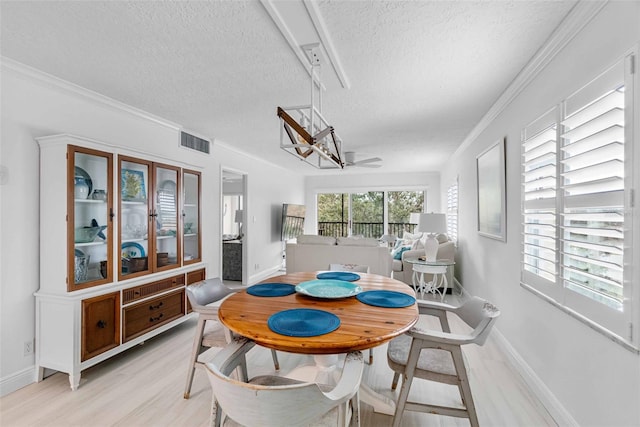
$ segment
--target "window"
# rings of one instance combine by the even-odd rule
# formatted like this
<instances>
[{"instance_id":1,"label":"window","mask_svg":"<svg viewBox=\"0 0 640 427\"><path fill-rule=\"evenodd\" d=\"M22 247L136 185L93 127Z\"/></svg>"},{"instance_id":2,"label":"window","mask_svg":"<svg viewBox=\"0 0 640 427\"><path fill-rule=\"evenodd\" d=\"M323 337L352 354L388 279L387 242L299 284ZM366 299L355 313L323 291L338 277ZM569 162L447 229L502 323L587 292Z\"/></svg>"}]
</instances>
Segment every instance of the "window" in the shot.
<instances>
[{"instance_id":1,"label":"window","mask_svg":"<svg viewBox=\"0 0 640 427\"><path fill-rule=\"evenodd\" d=\"M422 212L424 204L424 191L369 191L358 193L331 193L317 194L317 204L318 234L339 237L353 235L376 238L380 238L384 234L391 234L401 237L405 229L412 230L414 226L409 223L410 214L414 212ZM387 232L385 233L385 224Z\"/></svg>"},{"instance_id":2,"label":"window","mask_svg":"<svg viewBox=\"0 0 640 427\"><path fill-rule=\"evenodd\" d=\"M447 194L447 234L450 240L457 244L458 228L458 181L456 177L456 181L448 187Z\"/></svg>"},{"instance_id":3,"label":"window","mask_svg":"<svg viewBox=\"0 0 640 427\"><path fill-rule=\"evenodd\" d=\"M632 108L633 102L631 74L633 56L614 66L527 126L522 134L522 282L548 298L555 304L630 343L634 342L631 312L632 263L630 258L632 237L631 221L625 221L625 212L631 212L632 170Z\"/></svg>"}]
</instances>

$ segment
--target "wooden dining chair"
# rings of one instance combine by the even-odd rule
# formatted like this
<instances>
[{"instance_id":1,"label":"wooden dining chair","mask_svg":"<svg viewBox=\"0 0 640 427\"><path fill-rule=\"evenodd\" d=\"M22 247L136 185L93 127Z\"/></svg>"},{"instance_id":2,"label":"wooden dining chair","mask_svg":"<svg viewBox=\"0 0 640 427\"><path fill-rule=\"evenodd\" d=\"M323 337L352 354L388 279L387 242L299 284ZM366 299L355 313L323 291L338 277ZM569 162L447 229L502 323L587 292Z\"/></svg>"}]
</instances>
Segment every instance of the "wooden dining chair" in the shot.
<instances>
[{"instance_id":1,"label":"wooden dining chair","mask_svg":"<svg viewBox=\"0 0 640 427\"><path fill-rule=\"evenodd\" d=\"M217 427L231 419L229 424L256 427L306 426L320 421L323 426L329 425L328 417L337 415L337 426L351 425L359 427L359 398L358 393L364 365L362 355L359 351L350 352L346 355L341 376L337 384L331 389L315 383L309 383L278 376L259 376L247 382L238 381L229 376L234 369L245 360L245 354L256 344L246 338L234 337L232 342L217 354L211 363L205 365L213 392L212 401L211 424Z\"/></svg>"},{"instance_id":2,"label":"wooden dining chair","mask_svg":"<svg viewBox=\"0 0 640 427\"><path fill-rule=\"evenodd\" d=\"M396 406L392 427L399 427L404 410L423 412L458 417L469 418L472 427L479 426L461 346L468 344L483 345L500 312L494 305L481 298L474 297L458 307L441 303L423 300L417 300L420 315L430 315L438 317L442 331L424 329L414 326L409 332L390 341L387 354L388 363L394 374L392 389L396 388L399 376L403 377L402 385ZM462 400L462 407L447 407L423 403L406 401L414 378L418 378L457 386ZM447 312L455 314L473 330L468 333L451 333L447 317Z\"/></svg>"},{"instance_id":3,"label":"wooden dining chair","mask_svg":"<svg viewBox=\"0 0 640 427\"><path fill-rule=\"evenodd\" d=\"M186 384L183 397L189 400L196 365L201 364L198 360L199 355L209 348L216 347L222 347L231 341L231 332L218 321L218 307L212 304L221 300L230 294L237 292L238 290L227 287L220 278L212 278L186 286L186 291L188 299L194 312L198 313L198 319L192 352L190 359ZM271 350L275 369L279 371L279 364L275 350ZM246 379L246 365L241 363L240 370L245 371L243 375Z\"/></svg>"}]
</instances>

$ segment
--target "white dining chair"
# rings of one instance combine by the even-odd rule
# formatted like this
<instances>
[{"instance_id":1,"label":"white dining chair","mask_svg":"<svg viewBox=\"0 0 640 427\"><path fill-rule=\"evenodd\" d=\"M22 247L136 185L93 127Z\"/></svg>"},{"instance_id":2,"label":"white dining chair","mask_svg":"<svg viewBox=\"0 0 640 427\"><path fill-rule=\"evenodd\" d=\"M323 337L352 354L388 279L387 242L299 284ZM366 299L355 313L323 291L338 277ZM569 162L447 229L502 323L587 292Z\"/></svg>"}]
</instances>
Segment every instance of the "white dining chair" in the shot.
<instances>
[{"instance_id":1,"label":"white dining chair","mask_svg":"<svg viewBox=\"0 0 640 427\"><path fill-rule=\"evenodd\" d=\"M239 290L227 287L220 278L212 278L186 286L186 294L194 312L198 313L198 320L190 359L186 384L183 398L189 399L196 366L203 364L197 360L199 355L209 348L216 347L222 347L231 341L231 332L218 321L218 305L211 305L221 300L230 294L237 292ZM271 350L275 370L279 370L279 364L275 350ZM246 378L246 367L244 363L240 367Z\"/></svg>"},{"instance_id":2,"label":"white dining chair","mask_svg":"<svg viewBox=\"0 0 640 427\"><path fill-rule=\"evenodd\" d=\"M409 332L390 341L387 354L389 367L394 371L392 390L396 388L399 376L403 378L402 385L396 406L392 427L399 427L404 410L423 412L458 417L469 418L472 427L478 427L478 421L461 346L468 344L483 345L500 313L494 305L481 298L474 297L458 307L442 303L423 300L417 300L420 315L431 315L439 318L442 331L424 329L414 326ZM462 406L448 407L406 400L414 378L418 378L457 386L462 400ZM451 333L446 313L453 313L473 329L468 333Z\"/></svg>"},{"instance_id":3,"label":"white dining chair","mask_svg":"<svg viewBox=\"0 0 640 427\"><path fill-rule=\"evenodd\" d=\"M369 266L364 265L348 264L332 263L328 266L330 271L337 271L354 272L369 273Z\"/></svg>"},{"instance_id":4,"label":"white dining chair","mask_svg":"<svg viewBox=\"0 0 640 427\"><path fill-rule=\"evenodd\" d=\"M302 382L284 377L272 376L260 376L243 383L230 377L230 373L245 360L245 354L256 344L246 338L234 337L232 342L217 354L211 363L205 365L212 388L211 426L241 425L247 427L288 427L313 425L319 421L324 425L328 425L327 417L337 415L337 426L351 426L359 426L359 398L358 394L363 368L362 354L357 350L346 355L341 376L337 384L331 389L315 383Z\"/></svg>"}]
</instances>

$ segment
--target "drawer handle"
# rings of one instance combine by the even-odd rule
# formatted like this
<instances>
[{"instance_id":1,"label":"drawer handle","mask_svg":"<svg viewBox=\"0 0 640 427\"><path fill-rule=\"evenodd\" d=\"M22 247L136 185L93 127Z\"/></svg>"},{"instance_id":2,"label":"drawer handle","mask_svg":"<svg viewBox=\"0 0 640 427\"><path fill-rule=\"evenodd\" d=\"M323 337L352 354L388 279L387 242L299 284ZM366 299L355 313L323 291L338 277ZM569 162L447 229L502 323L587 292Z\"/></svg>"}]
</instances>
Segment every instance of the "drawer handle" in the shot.
<instances>
[{"instance_id":1,"label":"drawer handle","mask_svg":"<svg viewBox=\"0 0 640 427\"><path fill-rule=\"evenodd\" d=\"M163 302L160 302L160 303L154 306L155 305L150 305L149 308L149 310L153 310L161 308L163 306Z\"/></svg>"},{"instance_id":2,"label":"drawer handle","mask_svg":"<svg viewBox=\"0 0 640 427\"><path fill-rule=\"evenodd\" d=\"M106 322L102 320L99 320L96 325L98 328L103 329L106 327Z\"/></svg>"},{"instance_id":3,"label":"drawer handle","mask_svg":"<svg viewBox=\"0 0 640 427\"><path fill-rule=\"evenodd\" d=\"M153 322L159 320L163 317L163 316L162 312L158 317L151 317L149 318L149 322Z\"/></svg>"}]
</instances>

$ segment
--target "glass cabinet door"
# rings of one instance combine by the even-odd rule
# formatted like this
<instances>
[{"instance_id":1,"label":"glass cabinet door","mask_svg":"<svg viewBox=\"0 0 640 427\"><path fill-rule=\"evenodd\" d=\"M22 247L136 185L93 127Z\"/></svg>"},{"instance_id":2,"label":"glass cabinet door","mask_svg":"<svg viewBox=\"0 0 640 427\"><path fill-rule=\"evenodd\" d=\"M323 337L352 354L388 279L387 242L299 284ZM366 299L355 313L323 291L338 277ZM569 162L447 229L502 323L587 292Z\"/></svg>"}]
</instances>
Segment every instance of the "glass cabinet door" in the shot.
<instances>
[{"instance_id":1,"label":"glass cabinet door","mask_svg":"<svg viewBox=\"0 0 640 427\"><path fill-rule=\"evenodd\" d=\"M151 243L153 229L150 228L153 213L149 201L151 163L130 157L120 156L118 169L119 177L119 242L120 246L119 269L119 276L120 280L145 274L151 271L152 267L149 261L149 254L153 248Z\"/></svg>"},{"instance_id":2,"label":"glass cabinet door","mask_svg":"<svg viewBox=\"0 0 640 427\"><path fill-rule=\"evenodd\" d=\"M178 188L180 188L180 169L176 167L165 165L154 164L155 200L153 215L154 219L155 241L155 270L159 271L177 267L180 265L182 257L179 228L178 229L179 219Z\"/></svg>"},{"instance_id":3,"label":"glass cabinet door","mask_svg":"<svg viewBox=\"0 0 640 427\"><path fill-rule=\"evenodd\" d=\"M183 262L185 265L201 261L200 216L200 173L195 171L183 170L183 210L182 214L183 218Z\"/></svg>"},{"instance_id":4,"label":"glass cabinet door","mask_svg":"<svg viewBox=\"0 0 640 427\"><path fill-rule=\"evenodd\" d=\"M81 147L68 146L69 167L68 174L68 247L70 251L68 258L68 291L81 289L113 281L112 243L113 239L112 180L112 154Z\"/></svg>"}]
</instances>

